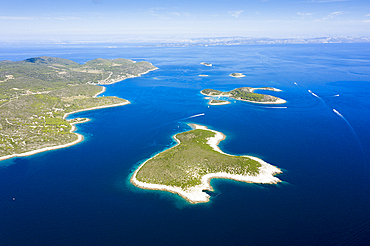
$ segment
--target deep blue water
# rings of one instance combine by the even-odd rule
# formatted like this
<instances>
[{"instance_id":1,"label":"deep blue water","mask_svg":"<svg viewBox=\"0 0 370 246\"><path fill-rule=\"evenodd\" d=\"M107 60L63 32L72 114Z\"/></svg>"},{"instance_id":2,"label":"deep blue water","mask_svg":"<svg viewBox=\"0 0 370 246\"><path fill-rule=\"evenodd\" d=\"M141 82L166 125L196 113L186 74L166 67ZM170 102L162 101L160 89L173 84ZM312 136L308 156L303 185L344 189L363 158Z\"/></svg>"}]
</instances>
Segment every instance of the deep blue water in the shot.
<instances>
[{"instance_id":1,"label":"deep blue water","mask_svg":"<svg viewBox=\"0 0 370 246\"><path fill-rule=\"evenodd\" d=\"M110 45L0 46L0 59L19 60L42 55L63 57L82 63L95 58L125 58L150 61L160 69L143 76L107 86L104 96L113 95L130 100L131 105L85 112L72 115L92 118L90 122L78 125L78 132L85 136L84 142L71 147L22 158L14 158L0 162L0 245L232 245L366 245L370 238L370 44L321 44L317 45L298 45L165 48L141 47L129 47L105 48ZM278 177L284 182L277 185L248 184L225 180L212 180L216 191L208 204L190 205L176 195L159 191L145 191L132 186L128 181L131 173L143 160L173 145L172 135L189 129L187 123L202 124L226 134L227 138L220 143L221 150L232 154L257 156L281 168L285 172ZM272 86L284 91L270 93L289 101L284 105L258 105L239 101L223 106L209 106L199 91L206 88L229 90L243 86ZM242 72L248 76L242 78L228 77L231 72ZM202 66L199 62L211 62L213 67ZM202 112L204 116L188 118ZM198 77L206 73L210 77Z\"/></svg>"}]
</instances>

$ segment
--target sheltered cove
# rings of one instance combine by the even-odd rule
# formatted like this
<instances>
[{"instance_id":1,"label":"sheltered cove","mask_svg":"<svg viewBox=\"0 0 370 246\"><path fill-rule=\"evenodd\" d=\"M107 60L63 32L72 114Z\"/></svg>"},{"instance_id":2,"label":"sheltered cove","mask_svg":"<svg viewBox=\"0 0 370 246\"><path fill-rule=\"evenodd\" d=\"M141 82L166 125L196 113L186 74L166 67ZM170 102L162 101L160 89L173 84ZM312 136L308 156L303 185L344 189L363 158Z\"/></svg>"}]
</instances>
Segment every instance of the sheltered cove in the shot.
<instances>
[{"instance_id":1,"label":"sheltered cove","mask_svg":"<svg viewBox=\"0 0 370 246\"><path fill-rule=\"evenodd\" d=\"M254 174L233 174L224 170L207 173L201 177L200 184L184 188L177 186L146 182L137 179L138 173L148 162L166 152L181 145L176 133L174 137L178 144L175 146L165 151L158 154L147 160L138 167L130 178L131 183L140 188L154 190L162 190L177 194L179 195L191 203L203 203L208 202L210 197L204 190L214 191L209 181L214 178L233 179L233 180L251 183L274 184L281 182L279 178L273 176L276 174L283 172L280 169L270 164L269 164L258 158L250 156L242 156L259 163L258 173ZM211 130L204 126L192 124L192 129L199 129L209 131L214 133L214 136L207 139L207 144L215 151L227 156L236 157L222 152L217 146L219 142L225 138L225 135L218 131Z\"/></svg>"}]
</instances>

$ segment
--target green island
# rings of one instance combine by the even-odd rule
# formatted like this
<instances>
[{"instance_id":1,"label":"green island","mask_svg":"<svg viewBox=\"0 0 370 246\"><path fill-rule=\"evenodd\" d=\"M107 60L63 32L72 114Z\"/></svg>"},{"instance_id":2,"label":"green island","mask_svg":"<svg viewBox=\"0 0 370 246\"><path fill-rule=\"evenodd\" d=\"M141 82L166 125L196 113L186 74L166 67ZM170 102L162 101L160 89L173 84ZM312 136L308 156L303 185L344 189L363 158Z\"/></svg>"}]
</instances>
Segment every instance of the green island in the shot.
<instances>
[{"instance_id":1,"label":"green island","mask_svg":"<svg viewBox=\"0 0 370 246\"><path fill-rule=\"evenodd\" d=\"M225 100L211 99L209 102L210 105L219 105L230 104L230 102Z\"/></svg>"},{"instance_id":2,"label":"green island","mask_svg":"<svg viewBox=\"0 0 370 246\"><path fill-rule=\"evenodd\" d=\"M245 75L241 73L231 73L229 76L238 78L243 77L245 77Z\"/></svg>"},{"instance_id":3,"label":"green island","mask_svg":"<svg viewBox=\"0 0 370 246\"><path fill-rule=\"evenodd\" d=\"M215 178L220 178L233 179L239 181L255 183L276 183L281 181L274 175L282 171L278 168L269 164L258 158L249 156L235 156L224 153L217 146L219 142L226 137L221 133L210 129L203 126L191 124L193 130L177 134L173 138L177 141L177 145L158 154L141 164L131 177L131 182L138 187L146 189L163 190L178 194L187 200L191 203L195 203L208 202L210 197L204 190L214 190L210 185L210 179Z\"/></svg>"},{"instance_id":4,"label":"green island","mask_svg":"<svg viewBox=\"0 0 370 246\"><path fill-rule=\"evenodd\" d=\"M233 98L237 100L241 100L250 102L254 103L269 104L281 104L286 103L286 101L280 98L274 96L256 93L253 91L258 90L281 91L281 90L271 87L251 88L253 87L241 87L227 92L223 92L218 90L210 89L205 89L201 91L201 95L202 94L206 96L211 97L211 102L210 100L209 104L213 105L212 101L219 97L228 97Z\"/></svg>"},{"instance_id":5,"label":"green island","mask_svg":"<svg viewBox=\"0 0 370 246\"><path fill-rule=\"evenodd\" d=\"M99 58L80 64L70 60L54 57L43 56L14 62L6 60L0 62L0 160L37 153L43 151L69 146L82 140L82 136L73 132L75 124L85 122L89 119L81 118L66 120L67 115L75 112L100 108L124 105L130 101L116 97L95 97L104 91L106 87L98 86L117 82L127 78L132 78L156 69L150 62L136 62L121 58L112 60Z\"/></svg>"}]
</instances>

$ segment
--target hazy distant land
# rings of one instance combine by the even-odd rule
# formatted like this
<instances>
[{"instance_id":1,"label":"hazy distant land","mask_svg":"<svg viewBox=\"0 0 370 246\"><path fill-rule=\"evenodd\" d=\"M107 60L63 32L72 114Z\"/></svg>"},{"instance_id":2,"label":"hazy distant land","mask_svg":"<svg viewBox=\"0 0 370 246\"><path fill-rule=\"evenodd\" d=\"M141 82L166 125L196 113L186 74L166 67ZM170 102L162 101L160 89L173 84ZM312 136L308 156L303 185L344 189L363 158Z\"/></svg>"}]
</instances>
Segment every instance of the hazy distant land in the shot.
<instances>
[{"instance_id":1,"label":"hazy distant land","mask_svg":"<svg viewBox=\"0 0 370 246\"><path fill-rule=\"evenodd\" d=\"M155 44L150 44L150 46L164 47L168 47L197 46L225 46L236 45L234 46L243 45L264 45L287 44L317 44L340 43L370 43L370 37L360 37L340 36L326 37L304 38L260 38L244 37L238 36L240 37L225 37L203 38L199 38L168 40L164 40L159 43Z\"/></svg>"}]
</instances>

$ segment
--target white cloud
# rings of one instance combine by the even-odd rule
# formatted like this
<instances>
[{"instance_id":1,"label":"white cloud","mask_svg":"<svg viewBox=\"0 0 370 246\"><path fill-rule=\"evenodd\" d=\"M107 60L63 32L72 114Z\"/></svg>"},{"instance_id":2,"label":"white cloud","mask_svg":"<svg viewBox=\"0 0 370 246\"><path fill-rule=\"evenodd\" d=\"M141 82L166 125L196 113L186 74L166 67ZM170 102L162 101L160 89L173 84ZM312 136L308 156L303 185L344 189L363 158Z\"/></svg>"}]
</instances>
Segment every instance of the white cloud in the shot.
<instances>
[{"instance_id":1,"label":"white cloud","mask_svg":"<svg viewBox=\"0 0 370 246\"><path fill-rule=\"evenodd\" d=\"M338 12L334 12L323 18L320 20L326 20L331 19L335 17L346 13L343 11L336 11Z\"/></svg>"},{"instance_id":2,"label":"white cloud","mask_svg":"<svg viewBox=\"0 0 370 246\"><path fill-rule=\"evenodd\" d=\"M65 21L72 20L79 20L82 18L72 16L56 17L36 17L18 16L0 16L0 20L61 20Z\"/></svg>"},{"instance_id":3,"label":"white cloud","mask_svg":"<svg viewBox=\"0 0 370 246\"><path fill-rule=\"evenodd\" d=\"M65 16L67 17L56 17L51 19L60 20L81 20L81 18L77 17L69 16Z\"/></svg>"},{"instance_id":4,"label":"white cloud","mask_svg":"<svg viewBox=\"0 0 370 246\"><path fill-rule=\"evenodd\" d=\"M174 8L170 9L169 8L155 7L157 8L152 8L150 9L145 11L145 13L155 17L160 20L171 20L179 18L188 18L195 19L195 17L191 14L187 12L185 12L173 11Z\"/></svg>"},{"instance_id":5,"label":"white cloud","mask_svg":"<svg viewBox=\"0 0 370 246\"><path fill-rule=\"evenodd\" d=\"M229 14L236 18L240 17L238 16L245 10L240 10L238 11L228 11Z\"/></svg>"},{"instance_id":6,"label":"white cloud","mask_svg":"<svg viewBox=\"0 0 370 246\"><path fill-rule=\"evenodd\" d=\"M339 2L350 1L348 0L311 0L307 2L312 3L328 3L335 2Z\"/></svg>"},{"instance_id":7,"label":"white cloud","mask_svg":"<svg viewBox=\"0 0 370 246\"><path fill-rule=\"evenodd\" d=\"M167 12L168 14L176 16L180 16L181 14L177 12Z\"/></svg>"},{"instance_id":8,"label":"white cloud","mask_svg":"<svg viewBox=\"0 0 370 246\"><path fill-rule=\"evenodd\" d=\"M168 15L176 17L183 17L192 18L192 15L190 13L184 12L183 13L177 12L167 12Z\"/></svg>"},{"instance_id":9,"label":"white cloud","mask_svg":"<svg viewBox=\"0 0 370 246\"><path fill-rule=\"evenodd\" d=\"M313 13L303 13L304 15L309 16L315 14Z\"/></svg>"},{"instance_id":10,"label":"white cloud","mask_svg":"<svg viewBox=\"0 0 370 246\"><path fill-rule=\"evenodd\" d=\"M0 20L32 20L36 18L30 17L14 16L0 16Z\"/></svg>"},{"instance_id":11,"label":"white cloud","mask_svg":"<svg viewBox=\"0 0 370 246\"><path fill-rule=\"evenodd\" d=\"M153 10L148 10L146 13L157 18L158 19L163 20L167 20L168 18L168 16L167 16L162 13L157 13L157 11Z\"/></svg>"},{"instance_id":12,"label":"white cloud","mask_svg":"<svg viewBox=\"0 0 370 246\"><path fill-rule=\"evenodd\" d=\"M303 16L310 16L314 14L315 13L305 13L297 12L298 15Z\"/></svg>"},{"instance_id":13,"label":"white cloud","mask_svg":"<svg viewBox=\"0 0 370 246\"><path fill-rule=\"evenodd\" d=\"M312 19L312 17L310 17L316 13L305 13L297 12L297 15L299 15L303 21L304 20L307 18L308 19Z\"/></svg>"}]
</instances>

